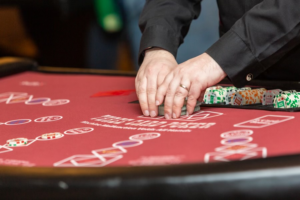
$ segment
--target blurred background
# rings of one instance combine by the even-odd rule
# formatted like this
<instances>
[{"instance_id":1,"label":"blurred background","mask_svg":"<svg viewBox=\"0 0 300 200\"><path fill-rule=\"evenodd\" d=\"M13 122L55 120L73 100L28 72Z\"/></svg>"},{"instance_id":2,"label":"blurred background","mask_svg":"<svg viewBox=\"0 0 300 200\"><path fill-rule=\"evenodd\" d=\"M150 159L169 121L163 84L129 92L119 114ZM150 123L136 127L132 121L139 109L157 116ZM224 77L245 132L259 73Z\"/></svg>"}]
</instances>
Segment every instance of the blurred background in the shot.
<instances>
[{"instance_id":1,"label":"blurred background","mask_svg":"<svg viewBox=\"0 0 300 200\"><path fill-rule=\"evenodd\" d=\"M38 61L39 65L48 66L86 68L108 69L123 70L127 71L138 70L137 60L139 45L141 34L138 25L139 16L143 8L145 0L0 0L0 57L7 56L13 56L31 58ZM190 30L183 44L178 51L177 61L180 63L202 53L218 39L218 10L215 0L203 0L202 5L202 11L200 17L192 23Z\"/></svg>"}]
</instances>

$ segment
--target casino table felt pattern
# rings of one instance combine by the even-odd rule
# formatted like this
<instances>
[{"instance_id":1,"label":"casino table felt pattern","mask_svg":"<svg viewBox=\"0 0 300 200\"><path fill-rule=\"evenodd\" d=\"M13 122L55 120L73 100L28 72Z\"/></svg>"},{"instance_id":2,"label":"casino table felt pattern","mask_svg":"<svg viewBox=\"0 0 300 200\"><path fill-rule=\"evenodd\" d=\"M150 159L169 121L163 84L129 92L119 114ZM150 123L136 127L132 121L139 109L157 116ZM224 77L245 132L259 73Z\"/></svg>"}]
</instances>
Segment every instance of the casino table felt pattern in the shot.
<instances>
[{"instance_id":1,"label":"casino table felt pattern","mask_svg":"<svg viewBox=\"0 0 300 200\"><path fill-rule=\"evenodd\" d=\"M233 160L243 160L255 158L262 158L280 155L300 153L300 135L296 133L300 113L276 112L261 110L248 110L205 107L191 116L178 119L167 120L162 117L152 118L142 116L139 105L128 103L137 99L135 92L124 95L91 98L91 95L104 91L127 90L134 89L134 77L126 77L83 75L48 74L33 72L25 72L0 79L0 165L29 166L49 166L62 167L66 166L79 167L99 167L145 165L159 165L212 162L227 162ZM27 104L24 96L19 97L5 96L4 93L26 93L34 99L43 98L54 100L69 100L61 105L45 106L41 103ZM21 137L28 138L28 145L8 148L5 144L8 139ZM52 140L43 140L39 136L52 132L61 132L65 136ZM151 135L151 139L142 137Z\"/></svg>"}]
</instances>

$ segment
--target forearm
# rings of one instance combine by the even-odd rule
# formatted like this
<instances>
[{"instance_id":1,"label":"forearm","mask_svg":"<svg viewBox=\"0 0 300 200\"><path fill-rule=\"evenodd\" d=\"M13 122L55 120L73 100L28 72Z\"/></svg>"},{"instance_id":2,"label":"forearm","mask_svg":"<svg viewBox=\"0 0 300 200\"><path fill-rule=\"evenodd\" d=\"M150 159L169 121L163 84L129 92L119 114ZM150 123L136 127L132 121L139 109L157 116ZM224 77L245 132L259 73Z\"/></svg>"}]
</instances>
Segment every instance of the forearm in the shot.
<instances>
[{"instance_id":1,"label":"forearm","mask_svg":"<svg viewBox=\"0 0 300 200\"><path fill-rule=\"evenodd\" d=\"M140 28L143 34L141 41L139 55L139 64L141 64L143 60L144 52L147 48L152 47L159 47L168 51L176 57L178 47L183 43L183 39L187 33L192 20L197 18L200 13L200 4L201 0L148 0L141 15L139 23Z\"/></svg>"},{"instance_id":2,"label":"forearm","mask_svg":"<svg viewBox=\"0 0 300 200\"><path fill-rule=\"evenodd\" d=\"M285 1L277 0L266 0L251 9L239 20L235 24L225 35L210 48L206 52L216 60L232 81L236 86L240 87L248 83L247 78L246 80L247 75L252 74L254 78L277 62L287 53L300 43L299 33L300 31L300 14L298 10L300 5L300 1L294 0Z\"/></svg>"}]
</instances>

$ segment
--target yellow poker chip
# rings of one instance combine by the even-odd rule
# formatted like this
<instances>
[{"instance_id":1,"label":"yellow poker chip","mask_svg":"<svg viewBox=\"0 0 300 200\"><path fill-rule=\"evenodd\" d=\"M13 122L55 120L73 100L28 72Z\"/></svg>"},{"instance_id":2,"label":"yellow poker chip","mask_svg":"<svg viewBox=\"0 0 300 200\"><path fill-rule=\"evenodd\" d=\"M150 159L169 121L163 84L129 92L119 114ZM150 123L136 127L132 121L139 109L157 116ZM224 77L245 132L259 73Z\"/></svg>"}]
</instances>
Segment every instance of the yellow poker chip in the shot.
<instances>
[{"instance_id":1,"label":"yellow poker chip","mask_svg":"<svg viewBox=\"0 0 300 200\"><path fill-rule=\"evenodd\" d=\"M13 138L15 139L11 139L7 140L7 144L6 142L7 146L15 147L13 146L23 146L27 144L28 143L28 139L26 138Z\"/></svg>"},{"instance_id":2,"label":"yellow poker chip","mask_svg":"<svg viewBox=\"0 0 300 200\"><path fill-rule=\"evenodd\" d=\"M42 135L41 138L44 139L53 139L62 137L62 133L58 132L54 132L52 133L47 133Z\"/></svg>"}]
</instances>

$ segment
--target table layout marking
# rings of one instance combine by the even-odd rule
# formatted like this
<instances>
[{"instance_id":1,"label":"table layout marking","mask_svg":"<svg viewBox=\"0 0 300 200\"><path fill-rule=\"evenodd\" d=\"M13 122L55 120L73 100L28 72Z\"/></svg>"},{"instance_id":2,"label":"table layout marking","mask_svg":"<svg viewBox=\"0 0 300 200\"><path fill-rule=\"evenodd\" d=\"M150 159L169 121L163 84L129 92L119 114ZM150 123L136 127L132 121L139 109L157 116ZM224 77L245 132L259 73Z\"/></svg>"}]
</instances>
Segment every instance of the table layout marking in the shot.
<instances>
[{"instance_id":1,"label":"table layout marking","mask_svg":"<svg viewBox=\"0 0 300 200\"><path fill-rule=\"evenodd\" d=\"M6 104L20 103L24 103L22 102L26 103L27 101L31 101L31 100L33 97L33 95L25 95L23 96L19 96L15 97L11 96L6 102Z\"/></svg>"},{"instance_id":2,"label":"table layout marking","mask_svg":"<svg viewBox=\"0 0 300 200\"><path fill-rule=\"evenodd\" d=\"M64 134L70 135L74 135L88 133L94 130L94 128L88 127L82 127L80 128L70 129L64 132Z\"/></svg>"},{"instance_id":3,"label":"table layout marking","mask_svg":"<svg viewBox=\"0 0 300 200\"><path fill-rule=\"evenodd\" d=\"M39 98L35 98L25 102L26 105L31 105L42 104L51 100L50 98L46 97L41 97Z\"/></svg>"},{"instance_id":4,"label":"table layout marking","mask_svg":"<svg viewBox=\"0 0 300 200\"><path fill-rule=\"evenodd\" d=\"M274 115L266 115L261 117L260 117L243 122L236 124L234 124L234 127L238 127L253 128L262 128L280 123L296 118L294 116L290 116Z\"/></svg>"},{"instance_id":5,"label":"table layout marking","mask_svg":"<svg viewBox=\"0 0 300 200\"><path fill-rule=\"evenodd\" d=\"M92 154L78 155L74 155L62 160L55 163L54 162L54 166L59 167L94 167L102 167L114 162L124 157L122 155L128 151L125 148L137 146L142 144L143 140L147 140L154 139L160 137L160 133L156 133L150 132L152 133L145 133L133 135L129 137L129 140L121 141L117 142L112 145L113 147L106 148L95 150L91 150Z\"/></svg>"},{"instance_id":6,"label":"table layout marking","mask_svg":"<svg viewBox=\"0 0 300 200\"><path fill-rule=\"evenodd\" d=\"M2 102L6 102L6 104L20 103L24 103L27 105L34 105L41 104L44 106L57 106L64 105L70 103L70 100L68 99L58 99L52 100L48 97L42 97L34 98L33 100L33 95L29 95L28 93L16 92L6 92L1 94L0 95L0 103Z\"/></svg>"},{"instance_id":7,"label":"table layout marking","mask_svg":"<svg viewBox=\"0 0 300 200\"><path fill-rule=\"evenodd\" d=\"M215 152L210 152L205 154L204 158L204 162L207 163L211 162L212 160L217 161L230 162L228 161L235 160L240 160L240 161L244 160L258 156L262 158L266 158L267 156L267 148L265 147L258 147L258 145L254 143L250 143L253 139L254 138L249 136L253 134L253 130L236 130L227 132L221 134L221 139L222 137L221 143L223 146L215 148ZM262 154L257 154L260 153Z\"/></svg>"},{"instance_id":8,"label":"table layout marking","mask_svg":"<svg viewBox=\"0 0 300 200\"><path fill-rule=\"evenodd\" d=\"M33 120L29 119L18 119L14 120L8 121L3 124L7 125L20 125L29 123Z\"/></svg>"},{"instance_id":9,"label":"table layout marking","mask_svg":"<svg viewBox=\"0 0 300 200\"><path fill-rule=\"evenodd\" d=\"M14 119L16 120L12 120L2 123L1 121L0 125L21 125L29 123L33 120L29 119ZM48 116L44 117L41 117L34 120L34 122L48 122L57 121L63 118L62 116Z\"/></svg>"},{"instance_id":10,"label":"table layout marking","mask_svg":"<svg viewBox=\"0 0 300 200\"><path fill-rule=\"evenodd\" d=\"M13 148L18 147L27 147L37 141L48 141L62 138L63 136L64 138L64 134L62 134L61 137L52 138L48 139L42 139L42 137L40 136L38 136L34 139L28 139L28 143L26 145L20 146L10 146L9 148L7 144L1 145L0 146L0 153L4 153L8 152L13 151ZM82 128L78 128L70 129L64 132L68 132L69 133L70 130L90 130L87 132L90 132L94 130L93 128L88 127L84 127ZM67 134L70 135L74 135L76 134Z\"/></svg>"},{"instance_id":11,"label":"table layout marking","mask_svg":"<svg viewBox=\"0 0 300 200\"><path fill-rule=\"evenodd\" d=\"M147 117L143 115L137 117L142 118L153 119L158 120L156 119L172 120L189 121L196 121L211 118L213 117L217 117L223 115L223 113L210 111L198 111L188 116L185 115L180 117L181 118L172 119L174 118L169 119L165 119L165 117L163 116L159 116L154 118L150 117Z\"/></svg>"},{"instance_id":12,"label":"table layout marking","mask_svg":"<svg viewBox=\"0 0 300 200\"><path fill-rule=\"evenodd\" d=\"M46 102L43 103L43 106L57 106L67 104L71 101L67 99L56 99L58 100L53 100Z\"/></svg>"},{"instance_id":13,"label":"table layout marking","mask_svg":"<svg viewBox=\"0 0 300 200\"><path fill-rule=\"evenodd\" d=\"M33 121L37 122L49 122L61 120L63 117L61 116L47 116L39 118L38 118Z\"/></svg>"},{"instance_id":14,"label":"table layout marking","mask_svg":"<svg viewBox=\"0 0 300 200\"><path fill-rule=\"evenodd\" d=\"M39 86L45 85L44 84L44 83L36 81L22 81L20 84L20 85L25 86L36 86L34 87Z\"/></svg>"}]
</instances>

